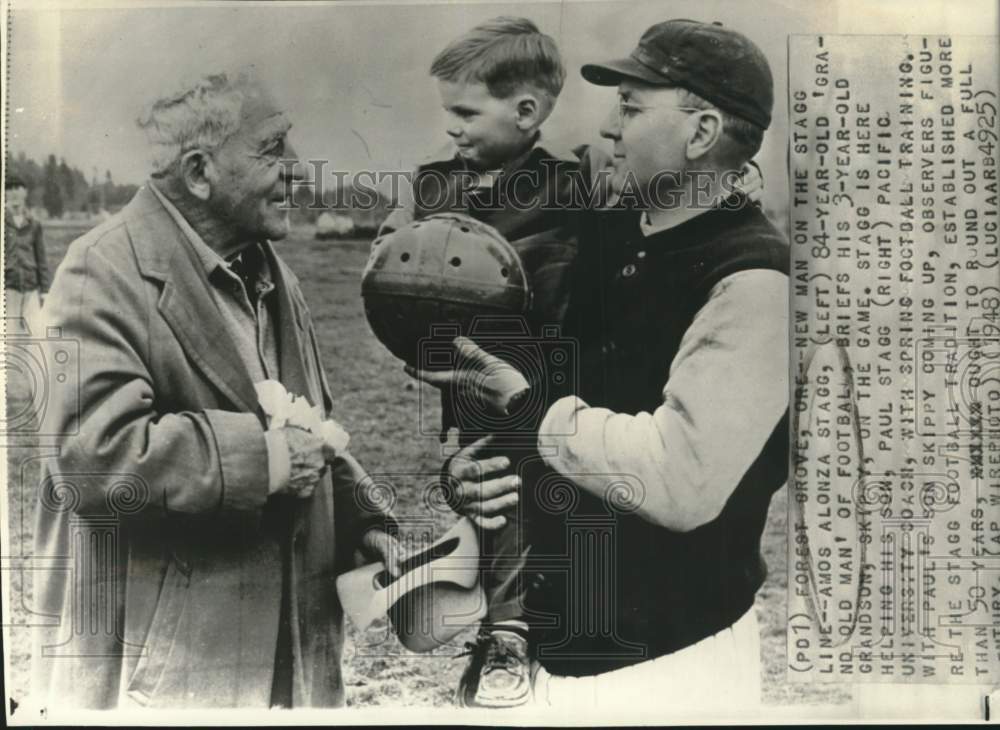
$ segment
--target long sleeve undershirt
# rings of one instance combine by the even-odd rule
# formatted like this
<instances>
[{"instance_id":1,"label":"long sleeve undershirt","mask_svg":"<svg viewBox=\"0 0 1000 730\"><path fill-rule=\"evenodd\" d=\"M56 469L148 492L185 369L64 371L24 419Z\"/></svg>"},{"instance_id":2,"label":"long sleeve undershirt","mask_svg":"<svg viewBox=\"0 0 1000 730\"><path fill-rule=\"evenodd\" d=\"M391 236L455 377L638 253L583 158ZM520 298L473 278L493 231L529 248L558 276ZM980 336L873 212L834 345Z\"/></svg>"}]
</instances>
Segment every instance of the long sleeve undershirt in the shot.
<instances>
[{"instance_id":1,"label":"long sleeve undershirt","mask_svg":"<svg viewBox=\"0 0 1000 730\"><path fill-rule=\"evenodd\" d=\"M646 520L680 531L691 530L715 518L759 453L788 406L788 278L780 272L757 269L731 274L717 284L685 334L668 373L664 374L663 402L652 414L644 412L632 416L594 407L573 396L560 399L548 410L538 433L541 453L556 453L545 458L552 468L571 477L582 488L601 497L612 480L602 475L627 474L639 480L645 493L638 511Z\"/></svg>"}]
</instances>

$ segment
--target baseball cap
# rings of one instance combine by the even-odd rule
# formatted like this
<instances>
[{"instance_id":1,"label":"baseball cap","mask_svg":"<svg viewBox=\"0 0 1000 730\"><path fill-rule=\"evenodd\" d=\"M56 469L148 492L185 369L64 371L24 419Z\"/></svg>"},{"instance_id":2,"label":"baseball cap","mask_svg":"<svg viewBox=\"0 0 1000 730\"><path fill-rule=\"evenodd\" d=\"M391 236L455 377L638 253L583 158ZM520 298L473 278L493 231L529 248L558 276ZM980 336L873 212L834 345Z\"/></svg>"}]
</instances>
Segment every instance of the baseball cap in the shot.
<instances>
[{"instance_id":1,"label":"baseball cap","mask_svg":"<svg viewBox=\"0 0 1000 730\"><path fill-rule=\"evenodd\" d=\"M642 36L635 50L626 58L582 66L581 73L586 80L596 85L615 86L624 78L631 78L655 85L681 87L695 93L724 111L765 128L770 124L773 105L773 78L768 62L759 47L742 34L724 27L719 22L707 23L685 19L675 19L653 25Z\"/></svg>"}]
</instances>

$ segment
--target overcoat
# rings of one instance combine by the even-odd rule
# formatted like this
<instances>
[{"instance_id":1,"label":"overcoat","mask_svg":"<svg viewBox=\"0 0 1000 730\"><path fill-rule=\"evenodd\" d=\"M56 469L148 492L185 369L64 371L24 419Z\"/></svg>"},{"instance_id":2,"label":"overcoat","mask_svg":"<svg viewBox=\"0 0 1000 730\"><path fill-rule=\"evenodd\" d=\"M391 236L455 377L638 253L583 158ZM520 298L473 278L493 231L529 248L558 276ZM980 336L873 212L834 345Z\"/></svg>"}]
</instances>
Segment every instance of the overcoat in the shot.
<instances>
[{"instance_id":1,"label":"overcoat","mask_svg":"<svg viewBox=\"0 0 1000 730\"><path fill-rule=\"evenodd\" d=\"M252 383L210 290L211 286L191 244L148 185L119 214L71 244L55 278L46 310L52 326L43 357L62 380L51 387L42 424L57 446L42 467L36 514L32 694L41 703L98 708L135 706L207 707L264 707L271 702L277 645L290 655L292 706L337 706L344 703L340 663L344 623L334 584L366 528L392 519L358 491L366 475L349 455L337 459L310 499L268 495L268 467L263 418ZM289 392L304 395L329 414L332 403L308 309L295 276L265 242L264 248L276 287L280 379Z\"/></svg>"}]
</instances>

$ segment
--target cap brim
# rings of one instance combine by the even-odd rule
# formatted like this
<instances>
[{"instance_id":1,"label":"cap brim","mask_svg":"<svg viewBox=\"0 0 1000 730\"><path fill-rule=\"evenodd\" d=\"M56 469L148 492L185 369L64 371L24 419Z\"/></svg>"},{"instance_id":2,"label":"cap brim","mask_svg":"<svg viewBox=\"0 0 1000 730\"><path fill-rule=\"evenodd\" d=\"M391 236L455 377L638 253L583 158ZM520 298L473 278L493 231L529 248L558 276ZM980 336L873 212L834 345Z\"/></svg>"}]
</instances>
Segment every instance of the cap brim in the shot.
<instances>
[{"instance_id":1,"label":"cap brim","mask_svg":"<svg viewBox=\"0 0 1000 730\"><path fill-rule=\"evenodd\" d=\"M670 79L648 67L631 58L624 58L597 64L586 64L581 67L581 74L586 81L599 86L617 86L624 78L635 79L656 85L665 85L669 83Z\"/></svg>"}]
</instances>

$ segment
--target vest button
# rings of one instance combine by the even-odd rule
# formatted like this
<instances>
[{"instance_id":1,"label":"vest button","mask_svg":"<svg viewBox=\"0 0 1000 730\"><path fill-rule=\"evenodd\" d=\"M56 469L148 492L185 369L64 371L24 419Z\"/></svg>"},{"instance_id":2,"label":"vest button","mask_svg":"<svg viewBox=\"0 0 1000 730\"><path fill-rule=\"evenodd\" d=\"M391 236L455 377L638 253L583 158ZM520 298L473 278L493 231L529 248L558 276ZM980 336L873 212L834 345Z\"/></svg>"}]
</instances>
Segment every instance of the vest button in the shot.
<instances>
[{"instance_id":1,"label":"vest button","mask_svg":"<svg viewBox=\"0 0 1000 730\"><path fill-rule=\"evenodd\" d=\"M622 275L627 278L635 275L636 269L635 265L630 263L625 266L622 270Z\"/></svg>"},{"instance_id":2,"label":"vest button","mask_svg":"<svg viewBox=\"0 0 1000 730\"><path fill-rule=\"evenodd\" d=\"M637 258L641 260L645 258L647 253L643 250L639 250L636 255Z\"/></svg>"}]
</instances>

